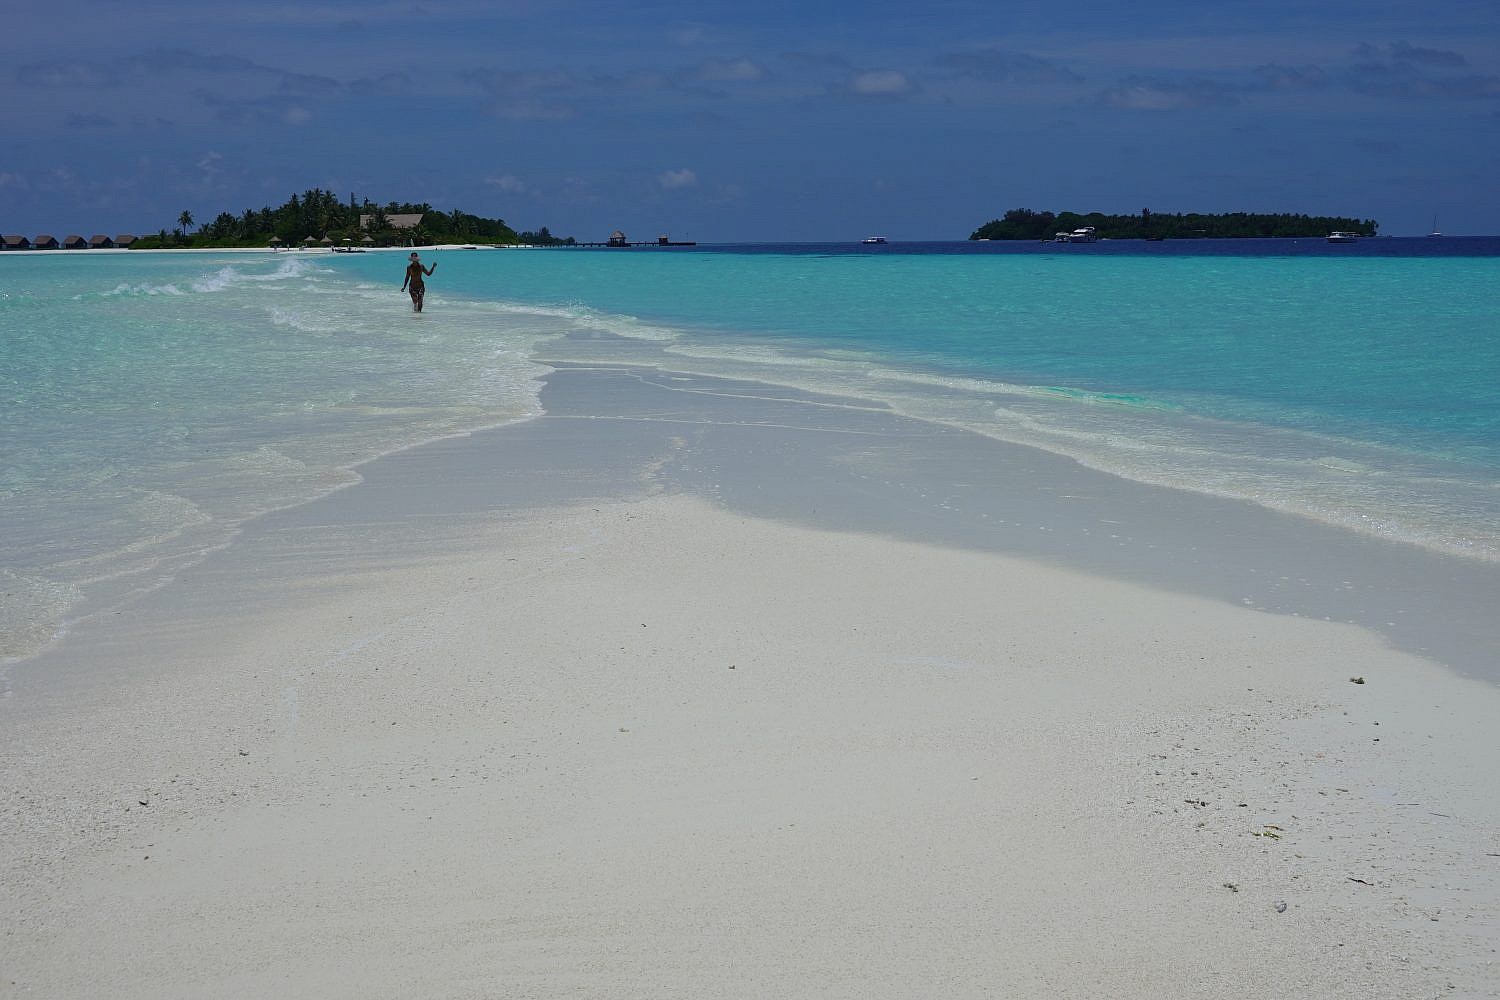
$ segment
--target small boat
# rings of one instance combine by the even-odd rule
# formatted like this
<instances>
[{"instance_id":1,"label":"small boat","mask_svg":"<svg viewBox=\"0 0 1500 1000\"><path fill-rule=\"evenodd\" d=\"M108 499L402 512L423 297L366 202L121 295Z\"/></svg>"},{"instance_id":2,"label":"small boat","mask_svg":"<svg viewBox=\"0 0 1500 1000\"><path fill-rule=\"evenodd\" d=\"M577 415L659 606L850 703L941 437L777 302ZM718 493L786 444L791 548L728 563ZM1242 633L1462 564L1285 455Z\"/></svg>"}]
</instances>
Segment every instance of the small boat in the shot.
<instances>
[{"instance_id":1,"label":"small boat","mask_svg":"<svg viewBox=\"0 0 1500 1000\"><path fill-rule=\"evenodd\" d=\"M1359 233L1336 231L1329 234L1326 238L1327 243L1355 243L1360 237Z\"/></svg>"},{"instance_id":2,"label":"small boat","mask_svg":"<svg viewBox=\"0 0 1500 1000\"><path fill-rule=\"evenodd\" d=\"M887 244L887 239L883 236L870 236L863 239L861 242L866 245L872 245Z\"/></svg>"},{"instance_id":3,"label":"small boat","mask_svg":"<svg viewBox=\"0 0 1500 1000\"><path fill-rule=\"evenodd\" d=\"M367 252L366 249L353 247L335 247L331 249L336 253L363 253Z\"/></svg>"},{"instance_id":4,"label":"small boat","mask_svg":"<svg viewBox=\"0 0 1500 1000\"><path fill-rule=\"evenodd\" d=\"M1443 236L1442 232L1439 230L1437 217L1435 214L1433 222L1432 231L1428 235L1429 238L1439 238Z\"/></svg>"},{"instance_id":5,"label":"small boat","mask_svg":"<svg viewBox=\"0 0 1500 1000\"><path fill-rule=\"evenodd\" d=\"M1057 232L1054 237L1054 242L1065 243L1090 243L1097 242L1097 236L1096 227L1081 227L1069 232Z\"/></svg>"}]
</instances>

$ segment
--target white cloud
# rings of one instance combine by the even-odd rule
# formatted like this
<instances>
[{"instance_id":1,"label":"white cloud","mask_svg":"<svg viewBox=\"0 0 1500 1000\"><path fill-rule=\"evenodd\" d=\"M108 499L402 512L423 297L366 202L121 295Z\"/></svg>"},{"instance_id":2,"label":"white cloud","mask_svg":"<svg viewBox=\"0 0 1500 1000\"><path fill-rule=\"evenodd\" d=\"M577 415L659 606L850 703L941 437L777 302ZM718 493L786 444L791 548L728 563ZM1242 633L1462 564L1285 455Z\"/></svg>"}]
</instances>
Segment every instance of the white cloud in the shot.
<instances>
[{"instance_id":1,"label":"white cloud","mask_svg":"<svg viewBox=\"0 0 1500 1000\"><path fill-rule=\"evenodd\" d=\"M219 163L223 159L222 155L214 151L207 151L197 162L197 167L206 174L211 175L219 171Z\"/></svg>"},{"instance_id":2,"label":"white cloud","mask_svg":"<svg viewBox=\"0 0 1500 1000\"><path fill-rule=\"evenodd\" d=\"M492 174L484 178L484 183L507 193L524 193L527 189L526 184L519 178L512 174L506 174L500 175Z\"/></svg>"},{"instance_id":3,"label":"white cloud","mask_svg":"<svg viewBox=\"0 0 1500 1000\"><path fill-rule=\"evenodd\" d=\"M295 105L288 108L283 112L282 117L287 124L296 125L303 125L311 121L313 116L311 112L305 108Z\"/></svg>"},{"instance_id":4,"label":"white cloud","mask_svg":"<svg viewBox=\"0 0 1500 1000\"><path fill-rule=\"evenodd\" d=\"M742 82L759 80L765 76L765 70L747 57L727 60L707 60L697 68L695 75L697 79L707 82Z\"/></svg>"},{"instance_id":5,"label":"white cloud","mask_svg":"<svg viewBox=\"0 0 1500 1000\"><path fill-rule=\"evenodd\" d=\"M886 96L898 96L910 92L913 88L912 82L906 74L893 70L874 70L857 74L850 79L848 85L849 91L857 95L877 97Z\"/></svg>"},{"instance_id":6,"label":"white cloud","mask_svg":"<svg viewBox=\"0 0 1500 1000\"><path fill-rule=\"evenodd\" d=\"M692 186L698 182L695 172L687 168L676 170L669 170L658 175L658 180L663 188L669 190L684 188Z\"/></svg>"}]
</instances>

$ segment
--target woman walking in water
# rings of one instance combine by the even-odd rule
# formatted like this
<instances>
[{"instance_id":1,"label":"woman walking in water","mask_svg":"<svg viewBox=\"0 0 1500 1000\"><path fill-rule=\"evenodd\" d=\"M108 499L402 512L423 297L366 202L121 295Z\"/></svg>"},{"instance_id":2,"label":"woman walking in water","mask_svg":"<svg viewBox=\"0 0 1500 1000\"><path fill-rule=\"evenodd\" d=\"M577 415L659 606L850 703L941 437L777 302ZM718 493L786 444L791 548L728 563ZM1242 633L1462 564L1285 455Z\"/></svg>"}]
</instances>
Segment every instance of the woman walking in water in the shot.
<instances>
[{"instance_id":1,"label":"woman walking in water","mask_svg":"<svg viewBox=\"0 0 1500 1000\"><path fill-rule=\"evenodd\" d=\"M418 253L411 252L402 289L409 292L413 305L413 310L418 313L422 311L425 292L423 276L431 276L435 269L436 263L424 268L420 261Z\"/></svg>"}]
</instances>

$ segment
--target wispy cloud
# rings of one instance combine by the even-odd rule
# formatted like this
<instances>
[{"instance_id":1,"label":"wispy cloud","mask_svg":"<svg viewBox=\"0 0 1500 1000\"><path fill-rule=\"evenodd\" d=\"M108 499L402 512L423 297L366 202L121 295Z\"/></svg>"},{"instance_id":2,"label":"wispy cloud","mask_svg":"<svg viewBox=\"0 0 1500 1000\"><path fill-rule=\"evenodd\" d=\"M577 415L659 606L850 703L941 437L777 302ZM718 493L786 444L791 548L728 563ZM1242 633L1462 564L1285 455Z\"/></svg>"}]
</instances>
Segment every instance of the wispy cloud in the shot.
<instances>
[{"instance_id":1,"label":"wispy cloud","mask_svg":"<svg viewBox=\"0 0 1500 1000\"><path fill-rule=\"evenodd\" d=\"M915 90L915 85L908 75L901 71L888 69L876 69L857 73L849 77L843 85L843 92L856 97L875 99L898 99L912 94Z\"/></svg>"},{"instance_id":2,"label":"wispy cloud","mask_svg":"<svg viewBox=\"0 0 1500 1000\"><path fill-rule=\"evenodd\" d=\"M961 75L989 81L1035 84L1080 82L1082 78L1076 73L1059 63L1022 52L1015 52L991 48L958 51L941 54L937 59L938 65L957 72Z\"/></svg>"},{"instance_id":3,"label":"wispy cloud","mask_svg":"<svg viewBox=\"0 0 1500 1000\"><path fill-rule=\"evenodd\" d=\"M1181 81L1174 81L1151 77L1130 77L1100 93L1099 99L1105 106L1134 111L1174 111L1229 107L1239 103L1239 99L1234 92L1224 85L1214 81L1201 79Z\"/></svg>"},{"instance_id":4,"label":"wispy cloud","mask_svg":"<svg viewBox=\"0 0 1500 1000\"><path fill-rule=\"evenodd\" d=\"M765 78L766 72L760 65L748 58L741 58L722 60L713 59L702 62L690 72L691 78L704 82L751 82Z\"/></svg>"},{"instance_id":5,"label":"wispy cloud","mask_svg":"<svg viewBox=\"0 0 1500 1000\"><path fill-rule=\"evenodd\" d=\"M238 124L250 122L262 124L302 126L314 120L314 112L301 100L291 96L275 94L249 98L233 97L207 90L198 90L193 93L201 102L213 109L215 118L225 123Z\"/></svg>"},{"instance_id":6,"label":"wispy cloud","mask_svg":"<svg viewBox=\"0 0 1500 1000\"><path fill-rule=\"evenodd\" d=\"M495 118L523 121L560 121L573 117L575 112L568 99L575 95L580 79L573 74L562 70L536 70L514 71L475 69L459 74L460 79L477 88L487 96L483 109Z\"/></svg>"},{"instance_id":7,"label":"wispy cloud","mask_svg":"<svg viewBox=\"0 0 1500 1000\"><path fill-rule=\"evenodd\" d=\"M696 185L698 180L694 171L687 168L682 168L677 170L668 170L658 175L658 181L662 188L668 190L680 189Z\"/></svg>"},{"instance_id":8,"label":"wispy cloud","mask_svg":"<svg viewBox=\"0 0 1500 1000\"><path fill-rule=\"evenodd\" d=\"M1372 96L1427 100L1474 100L1500 97L1500 75L1468 75L1452 77L1425 77L1390 70L1383 67L1359 67L1350 73L1355 91Z\"/></svg>"},{"instance_id":9,"label":"wispy cloud","mask_svg":"<svg viewBox=\"0 0 1500 1000\"><path fill-rule=\"evenodd\" d=\"M101 114L93 113L85 113L81 114L69 114L64 123L69 129L101 129L113 127L116 123L113 119Z\"/></svg>"},{"instance_id":10,"label":"wispy cloud","mask_svg":"<svg viewBox=\"0 0 1500 1000\"><path fill-rule=\"evenodd\" d=\"M1361 44L1354 49L1352 54L1359 58L1366 59L1389 60L1434 68L1461 68L1468 65L1467 59L1457 51L1441 50L1414 46L1404 40L1383 45Z\"/></svg>"},{"instance_id":11,"label":"wispy cloud","mask_svg":"<svg viewBox=\"0 0 1500 1000\"><path fill-rule=\"evenodd\" d=\"M1383 46L1361 45L1352 54L1363 60L1347 70L1343 77L1356 92L1375 97L1426 100L1470 100L1500 97L1500 76L1485 74L1450 74L1442 71L1466 68L1469 63L1460 53L1415 47L1405 42L1395 42Z\"/></svg>"},{"instance_id":12,"label":"wispy cloud","mask_svg":"<svg viewBox=\"0 0 1500 1000\"><path fill-rule=\"evenodd\" d=\"M1272 91L1302 91L1322 89L1331 85L1333 81L1327 72L1315 65L1289 66L1274 64L1267 64L1255 68L1251 88Z\"/></svg>"},{"instance_id":13,"label":"wispy cloud","mask_svg":"<svg viewBox=\"0 0 1500 1000\"><path fill-rule=\"evenodd\" d=\"M391 95L410 89L414 84L412 77L406 73L392 71L373 77L363 77L351 81L346 85L350 91L358 94Z\"/></svg>"},{"instance_id":14,"label":"wispy cloud","mask_svg":"<svg viewBox=\"0 0 1500 1000\"><path fill-rule=\"evenodd\" d=\"M527 192L527 186L523 180L513 174L492 174L485 177L482 183L507 193L518 194Z\"/></svg>"},{"instance_id":15,"label":"wispy cloud","mask_svg":"<svg viewBox=\"0 0 1500 1000\"><path fill-rule=\"evenodd\" d=\"M199 157L195 165L200 173L202 182L206 185L210 185L219 178L223 170L224 157L216 151L209 150Z\"/></svg>"}]
</instances>

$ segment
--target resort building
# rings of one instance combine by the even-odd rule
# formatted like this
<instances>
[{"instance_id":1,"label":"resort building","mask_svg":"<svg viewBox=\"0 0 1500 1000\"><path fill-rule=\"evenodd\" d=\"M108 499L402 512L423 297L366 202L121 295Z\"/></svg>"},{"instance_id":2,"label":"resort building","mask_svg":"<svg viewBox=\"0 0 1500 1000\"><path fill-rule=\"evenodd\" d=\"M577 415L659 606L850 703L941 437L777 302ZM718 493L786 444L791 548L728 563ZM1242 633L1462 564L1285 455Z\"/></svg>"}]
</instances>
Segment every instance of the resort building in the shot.
<instances>
[{"instance_id":1,"label":"resort building","mask_svg":"<svg viewBox=\"0 0 1500 1000\"><path fill-rule=\"evenodd\" d=\"M114 236L114 246L125 248L130 246L136 241L137 237L133 234L124 233Z\"/></svg>"},{"instance_id":2,"label":"resort building","mask_svg":"<svg viewBox=\"0 0 1500 1000\"><path fill-rule=\"evenodd\" d=\"M0 249L7 250L26 250L32 247L31 241L23 235L13 234L7 234L0 237Z\"/></svg>"},{"instance_id":3,"label":"resort building","mask_svg":"<svg viewBox=\"0 0 1500 1000\"><path fill-rule=\"evenodd\" d=\"M94 249L113 248L116 244L108 235L102 234L95 234L89 241L89 248Z\"/></svg>"},{"instance_id":4,"label":"resort building","mask_svg":"<svg viewBox=\"0 0 1500 1000\"><path fill-rule=\"evenodd\" d=\"M80 235L70 234L63 239L63 248L68 249L89 249L88 241Z\"/></svg>"},{"instance_id":5,"label":"resort building","mask_svg":"<svg viewBox=\"0 0 1500 1000\"><path fill-rule=\"evenodd\" d=\"M33 248L41 250L56 249L60 246L55 237L49 234L39 234L33 242Z\"/></svg>"},{"instance_id":6,"label":"resort building","mask_svg":"<svg viewBox=\"0 0 1500 1000\"><path fill-rule=\"evenodd\" d=\"M607 245L613 247L621 247L628 246L628 240L625 234L621 230L617 230L612 233L607 242Z\"/></svg>"}]
</instances>

